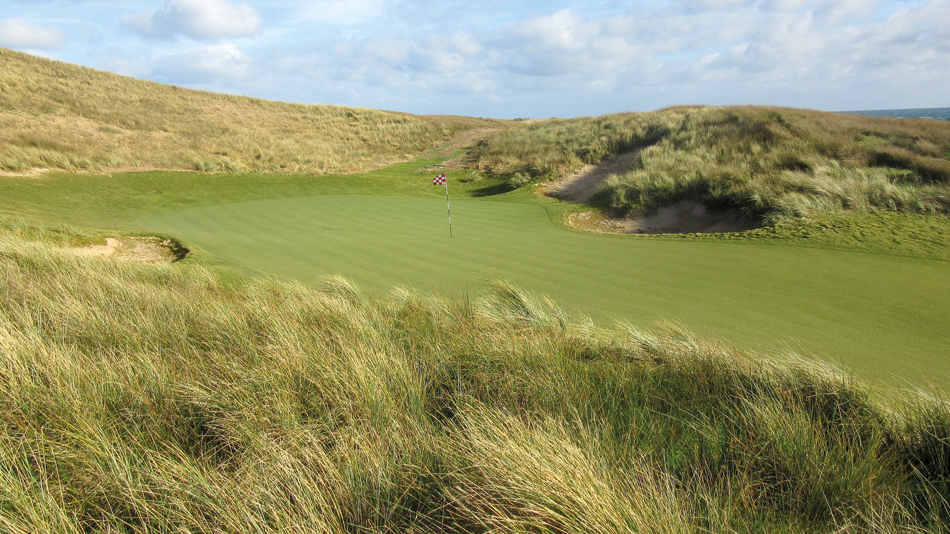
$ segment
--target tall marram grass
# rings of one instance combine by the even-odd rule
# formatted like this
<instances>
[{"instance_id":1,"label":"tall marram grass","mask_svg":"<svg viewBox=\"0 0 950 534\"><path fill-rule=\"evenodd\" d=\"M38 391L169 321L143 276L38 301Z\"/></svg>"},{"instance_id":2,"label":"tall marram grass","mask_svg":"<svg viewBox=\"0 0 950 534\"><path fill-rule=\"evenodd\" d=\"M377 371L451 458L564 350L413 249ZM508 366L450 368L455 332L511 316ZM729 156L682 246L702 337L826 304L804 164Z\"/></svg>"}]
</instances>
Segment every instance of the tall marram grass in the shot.
<instances>
[{"instance_id":1,"label":"tall marram grass","mask_svg":"<svg viewBox=\"0 0 950 534\"><path fill-rule=\"evenodd\" d=\"M587 163L595 163L634 148L644 148L632 172L611 178L600 198L615 208L647 210L682 200L700 201L710 207L739 209L751 217L778 219L842 210L884 210L943 215L950 213L950 121L877 118L784 108L737 107L733 108L677 107L646 113L633 113L535 123L495 134L472 152L476 167L498 174L556 178Z\"/></svg>"},{"instance_id":2,"label":"tall marram grass","mask_svg":"<svg viewBox=\"0 0 950 534\"><path fill-rule=\"evenodd\" d=\"M129 169L161 169L236 172L243 171L333 173L364 171L417 156L455 133L477 126L499 126L502 122L458 117L424 117L360 108L282 103L238 96L195 91L122 76L0 49L0 170L23 172L35 168L74 170Z\"/></svg>"},{"instance_id":3,"label":"tall marram grass","mask_svg":"<svg viewBox=\"0 0 950 534\"><path fill-rule=\"evenodd\" d=\"M54 243L28 242L7 232L0 235L0 531L23 532L943 532L950 518L950 408L945 401L915 394L883 400L838 371L802 361L777 362L691 335L682 327L663 324L648 332L626 324L607 331L568 317L553 303L500 282L479 298L441 299L398 287L385 297L370 297L342 278L331 278L318 287L275 281L224 281L208 270L175 266L135 266L74 256Z\"/></svg>"}]
</instances>

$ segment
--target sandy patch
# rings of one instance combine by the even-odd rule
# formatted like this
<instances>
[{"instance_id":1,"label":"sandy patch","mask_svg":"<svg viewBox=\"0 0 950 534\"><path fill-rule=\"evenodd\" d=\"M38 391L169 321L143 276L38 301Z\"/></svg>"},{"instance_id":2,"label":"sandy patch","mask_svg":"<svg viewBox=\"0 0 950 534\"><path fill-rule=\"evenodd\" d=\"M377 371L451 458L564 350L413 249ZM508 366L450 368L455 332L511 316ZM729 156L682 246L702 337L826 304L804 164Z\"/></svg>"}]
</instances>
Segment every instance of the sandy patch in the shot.
<instances>
[{"instance_id":1,"label":"sandy patch","mask_svg":"<svg viewBox=\"0 0 950 534\"><path fill-rule=\"evenodd\" d=\"M620 155L614 160L606 160L596 165L590 164L585 166L573 174L559 180L542 184L538 191L542 194L570 202L581 203L589 201L603 186L611 175L623 174L630 171L636 166L639 154L644 149L641 147Z\"/></svg>"},{"instance_id":2,"label":"sandy patch","mask_svg":"<svg viewBox=\"0 0 950 534\"><path fill-rule=\"evenodd\" d=\"M737 210L710 210L698 202L690 201L680 201L670 206L661 208L651 213L629 215L625 217L613 217L606 213L598 211L591 211L571 214L568 219L569 225L582 229L610 233L635 234L704 233L729 233L746 231L761 227L758 221L745 218Z\"/></svg>"},{"instance_id":3,"label":"sandy patch","mask_svg":"<svg viewBox=\"0 0 950 534\"><path fill-rule=\"evenodd\" d=\"M170 263L183 258L189 252L175 241L156 237L128 237L123 239L107 238L105 245L92 245L73 248L74 253L81 256L104 257L110 257L123 262L148 264L155 263Z\"/></svg>"},{"instance_id":4,"label":"sandy patch","mask_svg":"<svg viewBox=\"0 0 950 534\"><path fill-rule=\"evenodd\" d=\"M152 166L122 166L118 167L104 167L96 169L74 169L70 170L64 169L38 168L32 168L21 172L0 170L0 177L25 178L39 178L44 176L49 173L60 173L74 175L109 176L110 178L115 173L151 172L155 171L168 172L197 172L192 169L182 168L167 168ZM216 173L206 173L209 174L218 174Z\"/></svg>"},{"instance_id":5,"label":"sandy patch","mask_svg":"<svg viewBox=\"0 0 950 534\"><path fill-rule=\"evenodd\" d=\"M52 171L52 169L42 168L31 168L21 172L2 170L0 170L0 177L35 178L44 175L48 172Z\"/></svg>"}]
</instances>

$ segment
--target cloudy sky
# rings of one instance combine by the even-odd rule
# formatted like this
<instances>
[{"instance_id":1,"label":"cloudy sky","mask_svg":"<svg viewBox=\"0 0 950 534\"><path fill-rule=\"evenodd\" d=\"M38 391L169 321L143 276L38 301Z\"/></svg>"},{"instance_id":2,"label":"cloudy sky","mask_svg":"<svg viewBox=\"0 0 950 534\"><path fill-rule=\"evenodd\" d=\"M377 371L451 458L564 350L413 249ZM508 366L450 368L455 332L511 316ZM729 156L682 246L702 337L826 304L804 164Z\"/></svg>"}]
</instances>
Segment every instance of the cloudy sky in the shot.
<instances>
[{"instance_id":1,"label":"cloudy sky","mask_svg":"<svg viewBox=\"0 0 950 534\"><path fill-rule=\"evenodd\" d=\"M496 0L312 0L0 0L0 46L136 77L183 86L294 102L350 105L402 111L506 118L592 115L624 111L644 111L677 104L769 104L832 110L950 107L950 0L592 0L584 3L561 0L511 2Z\"/></svg>"}]
</instances>

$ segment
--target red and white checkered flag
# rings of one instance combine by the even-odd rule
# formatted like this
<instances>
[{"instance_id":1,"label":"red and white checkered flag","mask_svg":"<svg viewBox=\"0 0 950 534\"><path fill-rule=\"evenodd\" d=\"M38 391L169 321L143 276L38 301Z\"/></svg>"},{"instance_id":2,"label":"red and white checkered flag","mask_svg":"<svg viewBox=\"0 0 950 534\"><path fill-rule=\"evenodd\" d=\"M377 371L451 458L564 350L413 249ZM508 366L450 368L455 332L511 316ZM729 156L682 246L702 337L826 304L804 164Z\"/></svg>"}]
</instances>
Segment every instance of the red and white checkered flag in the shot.
<instances>
[{"instance_id":1,"label":"red and white checkered flag","mask_svg":"<svg viewBox=\"0 0 950 534\"><path fill-rule=\"evenodd\" d=\"M434 185L444 185L446 182L446 176L445 174L441 174L436 177L435 178L433 182Z\"/></svg>"}]
</instances>

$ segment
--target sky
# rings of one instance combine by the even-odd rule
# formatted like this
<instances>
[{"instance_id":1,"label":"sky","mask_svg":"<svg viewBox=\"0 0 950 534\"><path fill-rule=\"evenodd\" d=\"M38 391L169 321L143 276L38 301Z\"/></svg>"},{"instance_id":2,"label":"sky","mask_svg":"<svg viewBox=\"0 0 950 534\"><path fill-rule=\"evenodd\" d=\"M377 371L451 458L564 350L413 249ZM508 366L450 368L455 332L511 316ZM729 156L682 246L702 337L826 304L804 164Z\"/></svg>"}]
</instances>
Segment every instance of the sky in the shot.
<instances>
[{"instance_id":1,"label":"sky","mask_svg":"<svg viewBox=\"0 0 950 534\"><path fill-rule=\"evenodd\" d=\"M269 1L245 0L0 0L0 46L111 72L186 87L299 103L348 105L425 114L447 114L497 118L586 116L627 111L647 111L673 105L777 105L834 111L938 107L950 107L950 0L612 0L572 1L369 0Z\"/></svg>"}]
</instances>

